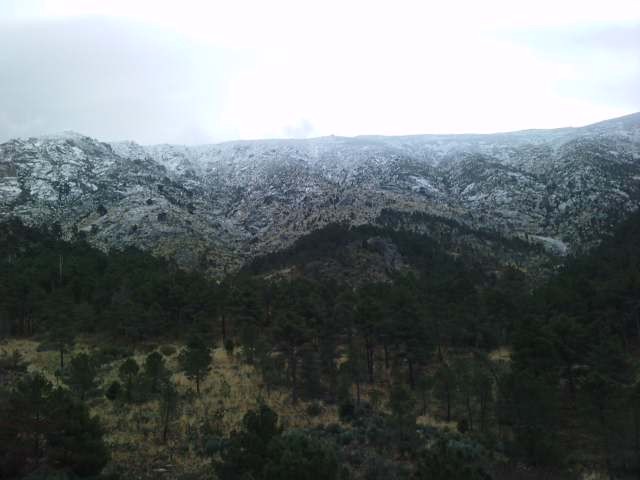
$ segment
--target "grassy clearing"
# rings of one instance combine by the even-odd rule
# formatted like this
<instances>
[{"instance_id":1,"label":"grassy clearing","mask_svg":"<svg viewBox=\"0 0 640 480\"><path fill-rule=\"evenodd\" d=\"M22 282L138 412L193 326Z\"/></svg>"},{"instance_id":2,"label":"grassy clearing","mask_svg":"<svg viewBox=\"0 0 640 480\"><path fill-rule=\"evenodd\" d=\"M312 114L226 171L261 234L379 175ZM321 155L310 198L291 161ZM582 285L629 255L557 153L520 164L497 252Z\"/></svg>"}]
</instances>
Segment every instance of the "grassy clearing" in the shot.
<instances>
[{"instance_id":1,"label":"grassy clearing","mask_svg":"<svg viewBox=\"0 0 640 480\"><path fill-rule=\"evenodd\" d=\"M167 444L162 443L159 402L155 400L139 404L125 404L109 401L102 393L87 401L92 413L100 417L106 433L105 438L112 454L112 460L106 471L118 472L125 478L186 478L190 475L199 478L208 478L211 474L210 461L194 450L194 440L206 425L213 425L221 434L226 435L239 427L246 412L264 401L278 413L283 427L307 427L338 422L337 407L323 406L321 413L315 417L307 414L308 403L301 402L293 406L288 390L273 390L269 393L263 388L261 376L254 368L229 355L221 348L216 348L213 353L212 368L207 378L202 382L200 395L195 395L195 386L179 370L177 353L165 357L167 364L181 397L177 418L172 423ZM0 344L0 349L9 352L17 349L29 363L29 371L41 371L53 384L58 383L55 373L59 366L59 353L55 351L38 351L39 342L33 340L11 339ZM100 371L99 382L103 392L118 376L118 369L124 358L104 365ZM85 338L77 341L71 354L66 355L65 362L77 353L92 351L98 343ZM141 367L150 349L135 350L133 357ZM178 353L182 345L171 344Z\"/></svg>"}]
</instances>

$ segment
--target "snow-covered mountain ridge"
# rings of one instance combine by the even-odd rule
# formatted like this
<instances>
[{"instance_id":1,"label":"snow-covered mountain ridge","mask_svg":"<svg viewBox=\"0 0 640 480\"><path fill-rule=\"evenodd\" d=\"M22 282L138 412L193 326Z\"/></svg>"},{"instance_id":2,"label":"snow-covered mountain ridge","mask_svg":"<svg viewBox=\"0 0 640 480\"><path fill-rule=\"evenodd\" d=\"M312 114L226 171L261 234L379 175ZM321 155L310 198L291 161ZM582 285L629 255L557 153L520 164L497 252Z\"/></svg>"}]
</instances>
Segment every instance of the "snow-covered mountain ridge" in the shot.
<instances>
[{"instance_id":1,"label":"snow-covered mountain ridge","mask_svg":"<svg viewBox=\"0 0 640 480\"><path fill-rule=\"evenodd\" d=\"M216 273L237 268L253 256L287 247L297 238L330 222L345 221L353 224L378 223L381 211L422 212L454 220L472 228L498 231L504 235L526 237L560 253L588 247L629 212L637 208L640 201L640 113L583 127L480 135L448 135L333 137L298 140L241 141L191 147L171 145L142 146L132 142L106 143L75 133L12 140L0 145L0 217L16 215L31 223L60 222L66 232L83 231L91 242L102 247L134 245L164 255L174 256L182 266L197 266Z\"/></svg>"}]
</instances>

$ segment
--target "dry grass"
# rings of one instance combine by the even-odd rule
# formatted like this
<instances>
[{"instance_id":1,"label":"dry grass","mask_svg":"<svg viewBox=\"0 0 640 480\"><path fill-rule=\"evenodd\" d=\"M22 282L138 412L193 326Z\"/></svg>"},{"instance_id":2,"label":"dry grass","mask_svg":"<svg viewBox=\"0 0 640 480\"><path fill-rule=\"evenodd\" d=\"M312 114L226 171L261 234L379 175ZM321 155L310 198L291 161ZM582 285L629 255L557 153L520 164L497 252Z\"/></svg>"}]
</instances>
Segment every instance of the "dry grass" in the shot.
<instances>
[{"instance_id":1,"label":"dry grass","mask_svg":"<svg viewBox=\"0 0 640 480\"><path fill-rule=\"evenodd\" d=\"M442 430L447 429L451 431L457 431L457 424L455 421L447 422L443 420L437 418L430 414L426 414L428 415L419 416L416 423L421 426L427 426L436 428Z\"/></svg>"},{"instance_id":2,"label":"dry grass","mask_svg":"<svg viewBox=\"0 0 640 480\"><path fill-rule=\"evenodd\" d=\"M282 390L267 391L264 387L259 373L252 367L229 355L221 348L215 348L211 372L200 385L201 395L195 395L195 385L179 372L177 354L166 358L168 367L173 373L172 377L181 395L178 415L171 426L169 438L165 445L161 440L161 426L158 402L154 400L138 405L114 403L102 396L89 400L91 412L100 417L106 433L105 438L112 454L112 460L106 471L115 471L125 474L125 478L175 478L183 474L192 474L200 478L207 478L211 473L210 460L194 451L192 440L205 424L213 425L224 435L239 428L243 417L247 411L254 408L262 401L279 414L282 426L306 428L339 421L336 406L324 406L320 415L311 416L306 413L308 404L303 402L293 405L288 391ZM38 342L31 340L13 339L4 342L0 348L8 351L19 350L30 365L29 371L39 371L56 384L55 372L58 367L59 357L56 351L37 352ZM103 389L118 378L118 369L123 360L118 360L107 365L100 371L100 382ZM90 338L77 341L72 354L92 349ZM147 353L136 351L134 357L141 367ZM177 351L181 345L174 344Z\"/></svg>"},{"instance_id":3,"label":"dry grass","mask_svg":"<svg viewBox=\"0 0 640 480\"><path fill-rule=\"evenodd\" d=\"M495 362L499 361L510 362L512 353L510 348L506 347L501 347L496 349L489 353L489 359Z\"/></svg>"},{"instance_id":4,"label":"dry grass","mask_svg":"<svg viewBox=\"0 0 640 480\"><path fill-rule=\"evenodd\" d=\"M60 357L58 351L38 351L39 342L27 339L11 339L0 342L0 351L4 350L9 353L18 350L29 364L29 371L39 371L48 379L55 384L58 381L55 374L59 366ZM74 353L88 350L89 346L86 341L81 340L76 343ZM65 363L69 360L71 356L65 353Z\"/></svg>"},{"instance_id":5,"label":"dry grass","mask_svg":"<svg viewBox=\"0 0 640 480\"><path fill-rule=\"evenodd\" d=\"M320 415L310 416L307 412L309 404L305 402L291 403L290 390L280 389L266 391L259 372L219 347L214 349L211 371L200 387L200 395L195 394L195 385L179 371L177 352L165 359L181 397L178 414L171 425L168 441L163 444L159 402L155 400L140 404L126 404L110 401L102 395L88 401L93 414L99 416L106 432L105 439L111 452L112 459L105 472L118 472L123 479L168 479L189 476L200 479L214 478L210 459L196 451L203 427L212 427L224 436L239 428L244 414L263 401L278 413L282 425L286 428L306 428L340 422L336 405L323 405ZM30 364L29 370L43 372L53 383L58 383L55 374L59 364L59 353L54 351L38 351L38 342L24 339L13 339L0 343L0 349L9 352L17 349ZM387 397L383 394L394 381L392 370L377 368L378 382L374 385L362 384L361 399L375 405L377 410L387 411ZM447 422L432 414L417 417L418 425L457 431L457 422ZM111 382L118 379L118 368L124 360L117 360L104 366L99 377L102 388L106 389ZM72 354L66 357L104 345L95 339L82 338L77 340ZM492 361L510 361L511 351L507 348L499 348L489 354ZM134 357L141 367L150 349L135 350ZM174 342L171 346L178 352L182 346Z\"/></svg>"}]
</instances>

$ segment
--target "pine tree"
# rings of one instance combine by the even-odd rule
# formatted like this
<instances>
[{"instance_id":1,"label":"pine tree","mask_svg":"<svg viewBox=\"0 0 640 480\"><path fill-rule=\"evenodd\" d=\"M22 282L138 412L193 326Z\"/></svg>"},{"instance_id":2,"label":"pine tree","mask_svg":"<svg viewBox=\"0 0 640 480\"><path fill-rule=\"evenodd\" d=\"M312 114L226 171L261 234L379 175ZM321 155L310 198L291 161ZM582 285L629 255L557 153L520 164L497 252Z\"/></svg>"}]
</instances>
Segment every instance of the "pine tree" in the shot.
<instances>
[{"instance_id":1,"label":"pine tree","mask_svg":"<svg viewBox=\"0 0 640 480\"><path fill-rule=\"evenodd\" d=\"M51 341L56 347L59 353L60 365L60 372L64 372L64 357L66 353L70 352L73 347L75 340L71 325L67 322L58 317L55 324L52 328L51 335Z\"/></svg>"},{"instance_id":2,"label":"pine tree","mask_svg":"<svg viewBox=\"0 0 640 480\"><path fill-rule=\"evenodd\" d=\"M433 387L433 378L423 373L418 379L416 386L418 394L420 395L421 405L421 414L426 416L428 405L428 401L429 395Z\"/></svg>"},{"instance_id":3,"label":"pine tree","mask_svg":"<svg viewBox=\"0 0 640 480\"><path fill-rule=\"evenodd\" d=\"M65 381L69 386L80 398L80 400L84 400L87 394L96 388L96 383L97 369L93 360L87 353L81 353L72 358L68 370Z\"/></svg>"},{"instance_id":4,"label":"pine tree","mask_svg":"<svg viewBox=\"0 0 640 480\"><path fill-rule=\"evenodd\" d=\"M416 441L416 432L415 427L417 415L416 414L416 400L411 389L407 385L397 380L391 387L389 402L389 407L391 411L390 425L394 436L394 444L402 454L410 453L414 448Z\"/></svg>"},{"instance_id":5,"label":"pine tree","mask_svg":"<svg viewBox=\"0 0 640 480\"><path fill-rule=\"evenodd\" d=\"M314 399L319 397L322 392L322 387L320 375L320 366L318 353L309 345L302 354L301 363L301 383L303 396L307 399Z\"/></svg>"},{"instance_id":6,"label":"pine tree","mask_svg":"<svg viewBox=\"0 0 640 480\"><path fill-rule=\"evenodd\" d=\"M470 431L474 431L474 419L475 407L474 403L475 398L473 390L473 367L469 358L462 358L455 362L453 366L457 380L456 384L462 405L466 413L466 425Z\"/></svg>"},{"instance_id":7,"label":"pine tree","mask_svg":"<svg viewBox=\"0 0 640 480\"><path fill-rule=\"evenodd\" d=\"M30 473L37 473L47 478L53 478L64 474L74 477L88 477L98 475L109 459L109 454L103 439L103 431L98 418L90 416L88 409L82 402L75 401L67 390L59 387L54 389L50 382L40 374L31 374L20 379L6 397L0 394L0 473L17 478L29 477Z\"/></svg>"},{"instance_id":8,"label":"pine tree","mask_svg":"<svg viewBox=\"0 0 640 480\"><path fill-rule=\"evenodd\" d=\"M186 376L196 384L196 391L199 395L201 381L206 377L211 368L212 357L210 348L198 337L192 337L180 354L179 359L181 367L184 371Z\"/></svg>"},{"instance_id":9,"label":"pine tree","mask_svg":"<svg viewBox=\"0 0 640 480\"><path fill-rule=\"evenodd\" d=\"M166 367L166 363L162 355L158 352L155 351L146 356L143 368L143 375L149 380L152 393L158 393L161 385L165 381L169 378L170 374Z\"/></svg>"},{"instance_id":10,"label":"pine tree","mask_svg":"<svg viewBox=\"0 0 640 480\"><path fill-rule=\"evenodd\" d=\"M10 405L10 411L8 416L9 428L15 431L19 439L26 442L31 451L31 455L35 458L39 458L44 442L44 436L48 428L49 398L53 390L53 386L42 374L36 373L27 376L19 380L12 391L9 399Z\"/></svg>"},{"instance_id":11,"label":"pine tree","mask_svg":"<svg viewBox=\"0 0 640 480\"><path fill-rule=\"evenodd\" d=\"M472 380L471 390L479 409L479 413L480 431L485 432L488 426L489 416L494 399L494 379L491 374L487 369L486 365L477 361L472 370Z\"/></svg>"},{"instance_id":12,"label":"pine tree","mask_svg":"<svg viewBox=\"0 0 640 480\"><path fill-rule=\"evenodd\" d=\"M448 365L443 363L437 371L434 378L434 392L442 404L444 404L446 411L446 421L450 423L452 416L452 410L457 389L457 380L454 370Z\"/></svg>"},{"instance_id":13,"label":"pine tree","mask_svg":"<svg viewBox=\"0 0 640 480\"><path fill-rule=\"evenodd\" d=\"M271 441L279 436L282 430L278 424L278 415L265 404L261 404L257 410L247 412L243 418L243 427L241 431L233 432L229 439L227 446L221 451L220 460L214 462L215 471L219 480L233 480L241 478L252 478L258 480L266 479L262 473L265 467L269 463L270 447Z\"/></svg>"},{"instance_id":14,"label":"pine tree","mask_svg":"<svg viewBox=\"0 0 640 480\"><path fill-rule=\"evenodd\" d=\"M299 395L299 379L298 368L300 359L301 349L308 340L308 326L305 322L305 319L295 311L287 308L276 318L275 335L286 360L287 364L287 372L292 393L292 399L294 403L297 402Z\"/></svg>"},{"instance_id":15,"label":"pine tree","mask_svg":"<svg viewBox=\"0 0 640 480\"><path fill-rule=\"evenodd\" d=\"M98 417L91 416L85 404L76 402L63 390L59 388L53 394L50 401L50 431L46 434L47 446L47 462L50 468L61 471L70 471L78 477L90 477L99 474L107 463L110 456L103 439L104 431Z\"/></svg>"},{"instance_id":16,"label":"pine tree","mask_svg":"<svg viewBox=\"0 0 640 480\"><path fill-rule=\"evenodd\" d=\"M125 390L128 401L132 401L133 397L132 395L135 379L139 372L139 366L135 359L130 357L125 360L121 365L118 372L120 378L125 385Z\"/></svg>"},{"instance_id":17,"label":"pine tree","mask_svg":"<svg viewBox=\"0 0 640 480\"><path fill-rule=\"evenodd\" d=\"M172 420L176 416L178 409L178 393L174 385L170 380L162 384L160 391L160 401L159 405L160 411L160 417L162 424L162 439L163 443L166 443L168 437L170 425Z\"/></svg>"}]
</instances>

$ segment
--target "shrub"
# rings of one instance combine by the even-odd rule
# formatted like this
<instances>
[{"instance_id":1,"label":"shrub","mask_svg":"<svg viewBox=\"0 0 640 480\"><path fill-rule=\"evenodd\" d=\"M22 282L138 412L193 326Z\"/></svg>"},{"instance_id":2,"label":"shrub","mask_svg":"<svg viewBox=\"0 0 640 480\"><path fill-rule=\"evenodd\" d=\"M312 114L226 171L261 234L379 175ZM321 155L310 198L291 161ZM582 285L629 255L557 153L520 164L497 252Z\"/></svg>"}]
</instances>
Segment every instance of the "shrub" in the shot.
<instances>
[{"instance_id":1,"label":"shrub","mask_svg":"<svg viewBox=\"0 0 640 480\"><path fill-rule=\"evenodd\" d=\"M204 449L204 453L210 456L213 456L221 452L225 445L225 439L219 436L215 435L214 436L208 437L205 442Z\"/></svg>"},{"instance_id":2,"label":"shrub","mask_svg":"<svg viewBox=\"0 0 640 480\"><path fill-rule=\"evenodd\" d=\"M177 349L172 345L162 345L159 350L165 357L169 357L173 355L177 352Z\"/></svg>"},{"instance_id":3,"label":"shrub","mask_svg":"<svg viewBox=\"0 0 640 480\"><path fill-rule=\"evenodd\" d=\"M345 401L339 405L338 410L339 418L343 421L350 421L355 417L356 409L354 403L350 401Z\"/></svg>"},{"instance_id":4,"label":"shrub","mask_svg":"<svg viewBox=\"0 0 640 480\"><path fill-rule=\"evenodd\" d=\"M121 383L117 381L113 381L109 386L106 391L105 394L106 398L110 400L110 401L114 401L118 398L121 393L122 389Z\"/></svg>"},{"instance_id":5,"label":"shrub","mask_svg":"<svg viewBox=\"0 0 640 480\"><path fill-rule=\"evenodd\" d=\"M314 417L320 415L322 412L322 407L318 402L314 402L310 404L307 407L306 411L308 415Z\"/></svg>"},{"instance_id":6,"label":"shrub","mask_svg":"<svg viewBox=\"0 0 640 480\"><path fill-rule=\"evenodd\" d=\"M234 339L229 338L225 340L224 345L225 350L227 354L227 355L232 356L234 352L235 348L235 344L233 340Z\"/></svg>"},{"instance_id":7,"label":"shrub","mask_svg":"<svg viewBox=\"0 0 640 480\"><path fill-rule=\"evenodd\" d=\"M485 480L491 478L484 468L485 461L482 448L477 444L469 441L452 438L440 438L427 449L423 450L418 459L415 479L430 480Z\"/></svg>"}]
</instances>

